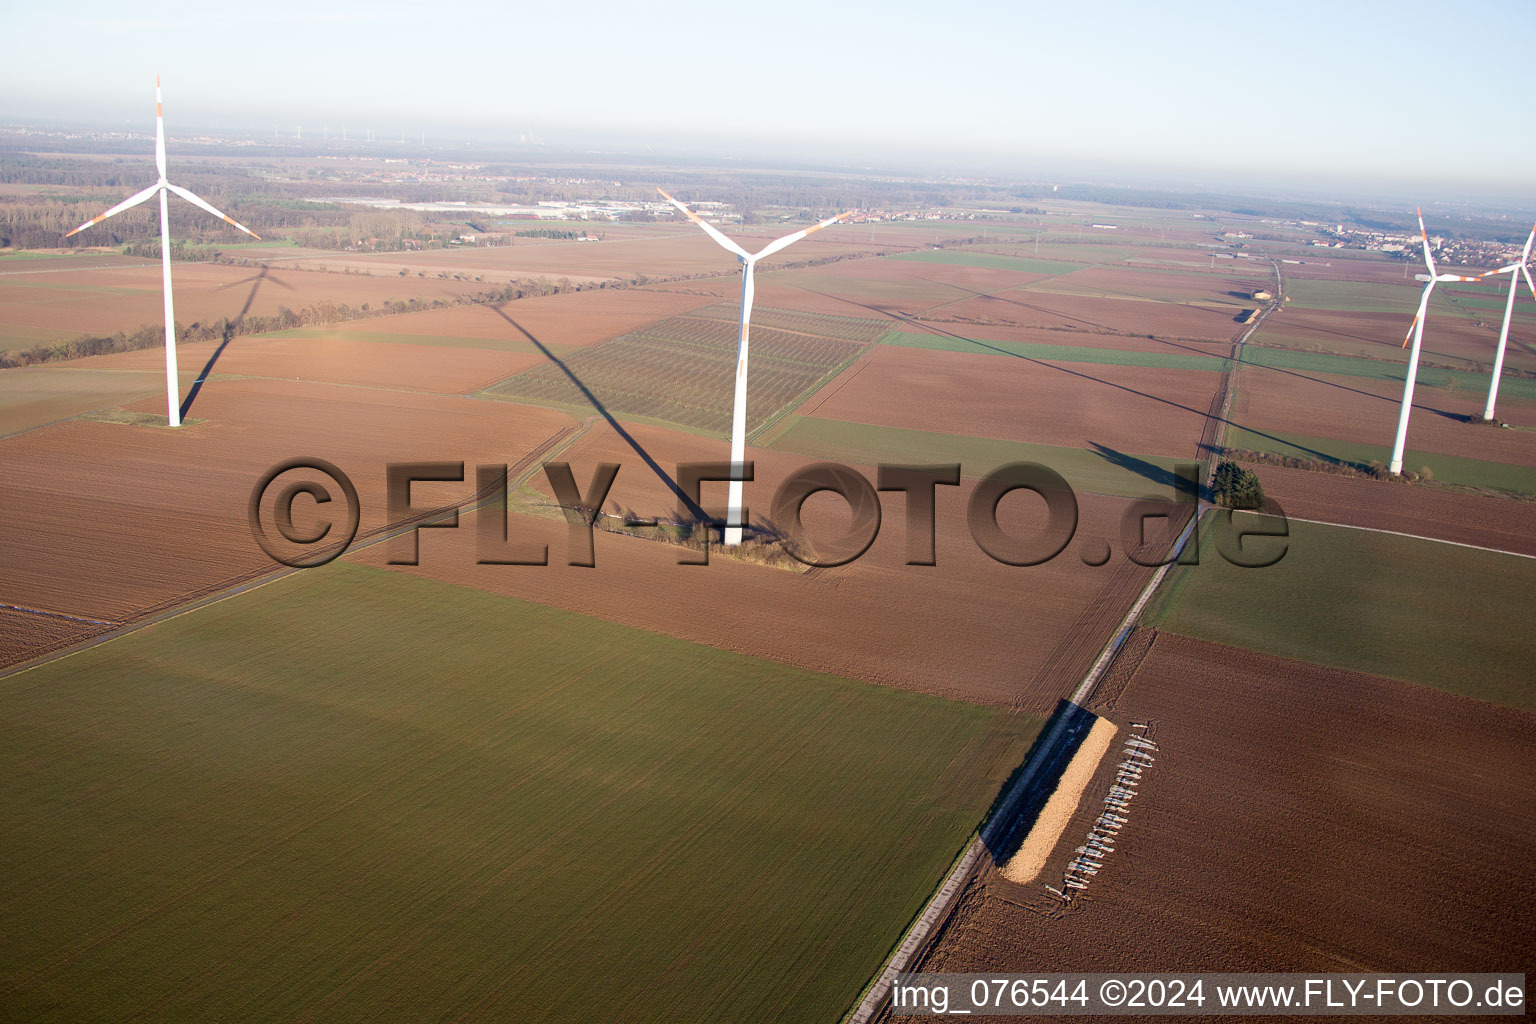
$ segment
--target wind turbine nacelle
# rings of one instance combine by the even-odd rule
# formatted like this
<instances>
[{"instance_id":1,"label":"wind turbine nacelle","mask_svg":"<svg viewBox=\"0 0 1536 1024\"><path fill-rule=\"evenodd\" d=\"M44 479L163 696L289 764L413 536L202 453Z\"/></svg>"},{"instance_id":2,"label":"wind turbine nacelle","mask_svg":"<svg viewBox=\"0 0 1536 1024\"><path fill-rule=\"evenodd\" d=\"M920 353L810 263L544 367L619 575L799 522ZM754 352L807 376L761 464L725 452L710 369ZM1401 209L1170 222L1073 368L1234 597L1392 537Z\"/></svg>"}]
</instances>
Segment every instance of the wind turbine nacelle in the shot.
<instances>
[{"instance_id":1,"label":"wind turbine nacelle","mask_svg":"<svg viewBox=\"0 0 1536 1024\"><path fill-rule=\"evenodd\" d=\"M1415 275L1414 276L1414 280L1421 282L1428 282L1435 279L1431 275L1420 273Z\"/></svg>"}]
</instances>

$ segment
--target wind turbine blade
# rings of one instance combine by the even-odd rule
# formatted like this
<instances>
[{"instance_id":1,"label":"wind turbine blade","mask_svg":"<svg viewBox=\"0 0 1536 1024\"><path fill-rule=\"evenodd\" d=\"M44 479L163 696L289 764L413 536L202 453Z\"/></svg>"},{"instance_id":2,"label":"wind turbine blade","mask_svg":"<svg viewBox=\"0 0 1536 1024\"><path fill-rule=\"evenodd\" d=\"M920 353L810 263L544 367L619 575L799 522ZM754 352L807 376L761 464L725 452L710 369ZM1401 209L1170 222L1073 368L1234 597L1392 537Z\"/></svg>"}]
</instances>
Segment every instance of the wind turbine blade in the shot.
<instances>
[{"instance_id":1,"label":"wind turbine blade","mask_svg":"<svg viewBox=\"0 0 1536 1024\"><path fill-rule=\"evenodd\" d=\"M1421 235L1423 250L1427 267L1432 275L1437 273L1434 261L1431 253L1426 231L1423 220L1421 208L1416 208L1418 213L1418 220L1421 231Z\"/></svg>"},{"instance_id":2,"label":"wind turbine blade","mask_svg":"<svg viewBox=\"0 0 1536 1024\"><path fill-rule=\"evenodd\" d=\"M1513 264L1505 267L1483 273L1476 279L1481 280L1489 277L1517 271L1520 267L1520 264Z\"/></svg>"},{"instance_id":3,"label":"wind turbine blade","mask_svg":"<svg viewBox=\"0 0 1536 1024\"><path fill-rule=\"evenodd\" d=\"M1526 242L1523 251L1521 262L1523 264L1529 261L1533 245L1536 240L1536 225L1533 229Z\"/></svg>"},{"instance_id":4,"label":"wind turbine blade","mask_svg":"<svg viewBox=\"0 0 1536 1024\"><path fill-rule=\"evenodd\" d=\"M1536 282L1533 282L1530 272L1526 266L1522 264L1521 271L1524 276L1528 286L1531 291L1533 299L1536 299Z\"/></svg>"},{"instance_id":5,"label":"wind turbine blade","mask_svg":"<svg viewBox=\"0 0 1536 1024\"><path fill-rule=\"evenodd\" d=\"M780 238L770 243L757 253L754 258L760 260L779 251L813 233L847 218L852 215L853 211L849 211L820 222L813 226Z\"/></svg>"},{"instance_id":6,"label":"wind turbine blade","mask_svg":"<svg viewBox=\"0 0 1536 1024\"><path fill-rule=\"evenodd\" d=\"M233 219L229 217L188 190L172 184L167 184L167 188L175 194L219 218L243 232L260 241L260 236Z\"/></svg>"},{"instance_id":7,"label":"wind turbine blade","mask_svg":"<svg viewBox=\"0 0 1536 1024\"><path fill-rule=\"evenodd\" d=\"M696 214L685 205L664 190L658 188L658 192L702 229L721 246L744 260L752 258L742 248Z\"/></svg>"},{"instance_id":8,"label":"wind turbine blade","mask_svg":"<svg viewBox=\"0 0 1536 1024\"><path fill-rule=\"evenodd\" d=\"M166 179L167 171L165 140L163 120L163 107L161 93L160 79L157 73L156 80L156 145L155 154L157 169L162 180Z\"/></svg>"},{"instance_id":9,"label":"wind turbine blade","mask_svg":"<svg viewBox=\"0 0 1536 1024\"><path fill-rule=\"evenodd\" d=\"M158 192L160 185L157 183L113 207L69 232L64 237L70 237L102 221L151 198Z\"/></svg>"},{"instance_id":10,"label":"wind turbine blade","mask_svg":"<svg viewBox=\"0 0 1536 1024\"><path fill-rule=\"evenodd\" d=\"M1429 299L1434 287L1435 281L1431 280L1426 286L1422 294L1420 303L1414 319L1410 325L1401 348L1406 348L1414 333L1415 328L1425 316Z\"/></svg>"}]
</instances>

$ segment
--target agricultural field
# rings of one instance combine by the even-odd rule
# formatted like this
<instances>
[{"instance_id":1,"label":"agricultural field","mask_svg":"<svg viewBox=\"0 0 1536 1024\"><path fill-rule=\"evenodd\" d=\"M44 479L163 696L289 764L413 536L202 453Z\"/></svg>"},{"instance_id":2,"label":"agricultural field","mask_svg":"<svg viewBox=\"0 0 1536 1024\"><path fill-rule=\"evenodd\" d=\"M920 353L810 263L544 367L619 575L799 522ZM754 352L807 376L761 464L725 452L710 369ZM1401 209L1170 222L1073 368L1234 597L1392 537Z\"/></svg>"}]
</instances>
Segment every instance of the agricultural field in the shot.
<instances>
[{"instance_id":1,"label":"agricultural field","mask_svg":"<svg viewBox=\"0 0 1536 1024\"><path fill-rule=\"evenodd\" d=\"M732 384L737 362L738 325L717 306L712 312L671 318L605 343L580 350L557 362L548 361L485 390L486 395L565 408L602 409L716 434L730 433ZM879 323L765 311L764 322L753 326L747 428L753 432L860 353L859 339L870 340L880 332Z\"/></svg>"},{"instance_id":2,"label":"agricultural field","mask_svg":"<svg viewBox=\"0 0 1536 1024\"><path fill-rule=\"evenodd\" d=\"M1385 530L1536 556L1536 511L1530 503L1433 487L1407 485L1363 477L1346 477L1274 466L1257 467L1267 498L1278 503L1288 516Z\"/></svg>"},{"instance_id":3,"label":"agricultural field","mask_svg":"<svg viewBox=\"0 0 1536 1024\"><path fill-rule=\"evenodd\" d=\"M799 415L786 418L781 428L770 431L761 441L776 449L819 458L868 464L945 464L959 462L965 477L978 479L1007 462L1035 462L1059 473L1078 494L1171 497L1176 466L1195 462L1193 453L1184 458L1130 453L1102 445L1090 449L884 426Z\"/></svg>"},{"instance_id":4,"label":"agricultural field","mask_svg":"<svg viewBox=\"0 0 1536 1024\"><path fill-rule=\"evenodd\" d=\"M1298 308L1291 303L1268 319L1253 339L1269 349L1292 349L1299 354L1341 357L1404 364L1409 356L1404 344L1417 302L1412 297L1407 312L1368 312ZM1479 310L1466 315L1459 313L1437 314L1433 307L1424 338L1421 372L1449 369L1485 375L1491 366L1502 321L1502 310ZM1536 322L1515 318L1506 355L1506 368L1528 373L1536 370Z\"/></svg>"},{"instance_id":5,"label":"agricultural field","mask_svg":"<svg viewBox=\"0 0 1536 1024\"><path fill-rule=\"evenodd\" d=\"M89 369L79 365L17 368L0 373L0 437L94 410L112 407L153 394L164 387L163 354L158 352L162 369L120 370Z\"/></svg>"},{"instance_id":6,"label":"agricultural field","mask_svg":"<svg viewBox=\"0 0 1536 1024\"><path fill-rule=\"evenodd\" d=\"M278 270L186 262L173 268L177 318L183 324L212 324L224 318L234 322L248 316L271 316L286 308L296 311L327 303L361 309L417 299L423 302L456 301L488 290L493 285L469 279L411 278L325 272L316 269ZM17 350L85 335L105 335L163 322L159 264L140 261L137 266L59 270L52 261L38 261L35 273L6 273L0 280L0 350Z\"/></svg>"},{"instance_id":7,"label":"agricultural field","mask_svg":"<svg viewBox=\"0 0 1536 1024\"><path fill-rule=\"evenodd\" d=\"M1274 566L1251 569L1236 567L1215 553L1212 529L1205 532L1200 565L1178 568L1151 614L1151 622L1163 630L1279 656L1388 677L1536 712L1536 689L1531 688L1527 642L1536 626L1536 609L1527 598L1536 584L1536 559L1371 531L1292 521L1285 556ZM1248 542L1271 550L1279 541L1262 539ZM1238 522L1253 522L1251 514L1238 513Z\"/></svg>"},{"instance_id":8,"label":"agricultural field","mask_svg":"<svg viewBox=\"0 0 1536 1024\"><path fill-rule=\"evenodd\" d=\"M1371 676L1158 632L1137 642L1108 713L1115 721L1146 721L1159 748L1110 855L1082 898L1064 910L1037 884L1018 887L994 873L969 893L921 969L971 972L1032 971L1414 971L1503 971L1525 962L1536 923L1536 885L1523 852L1536 819L1529 797L1536 778L1528 753L1536 739L1536 718L1479 700ZM1069 841L1086 835L1114 775L1107 757L1047 870L1059 873Z\"/></svg>"},{"instance_id":9,"label":"agricultural field","mask_svg":"<svg viewBox=\"0 0 1536 1024\"><path fill-rule=\"evenodd\" d=\"M1104 360L1071 361L1079 352L1064 347L1035 354L1016 345L1002 353L1016 358L997 358L987 343L948 350L912 344L933 337L898 334L869 352L807 400L797 412L823 419L918 431L1073 448L1087 452L1109 450L1168 456L1194 456L1219 379L1215 373L1148 367L1150 361L1199 361L1215 369L1222 361L1199 356L1166 356L1126 352L1131 367ZM965 402L939 401L939 397L965 395ZM1088 356L1115 355L1105 350L1087 349ZM1062 408L1073 409L1073 416L1062 416Z\"/></svg>"},{"instance_id":10,"label":"agricultural field","mask_svg":"<svg viewBox=\"0 0 1536 1024\"><path fill-rule=\"evenodd\" d=\"M1229 413L1234 424L1253 430L1390 445L1394 435L1403 391L1401 381L1307 372L1249 363L1246 358L1234 382L1235 396ZM1536 457L1526 429L1501 429L1481 424L1487 394L1463 389L1424 387L1415 389L1414 409L1408 429L1411 447L1465 458L1529 466ZM1536 427L1536 402L1504 395L1501 388L1498 418L1518 428Z\"/></svg>"},{"instance_id":11,"label":"agricultural field","mask_svg":"<svg viewBox=\"0 0 1536 1024\"><path fill-rule=\"evenodd\" d=\"M934 333L900 330L889 334L882 339L884 344L949 352L1007 355L1036 360L1220 372L1229 370L1230 360L1222 356L1205 354L1198 350L1192 351L1186 346L1162 345L1149 351L1111 348L1115 335L1095 335L1095 342L1102 338L1102 344L1082 344L1078 333L1033 332L1034 337L1054 340L1026 341L1004 338L974 338L953 333Z\"/></svg>"},{"instance_id":12,"label":"agricultural field","mask_svg":"<svg viewBox=\"0 0 1536 1024\"><path fill-rule=\"evenodd\" d=\"M191 1019L836 1019L850 1007L1027 753L1043 719L1083 678L1155 572L1125 557L1136 500L1173 497L1177 468L1242 448L1358 467L1386 458L1405 366L1400 343L1417 293L1399 261L1307 248L1308 232L1220 211L1081 203L1045 195L1037 204L955 202L944 220L838 224L757 269L748 411L748 518L773 538L777 485L814 462L839 461L875 483L879 464L962 464L960 485L936 487L931 566L900 491L880 492L880 530L861 557L834 567L690 548L675 543L680 464L726 460L741 283L734 260L690 224L496 221L483 232L596 230L601 241L515 236L510 245L339 252L285 242L219 250L266 266L176 264L182 325L236 322L231 338L178 346L187 425L166 430L159 347L0 371L1 514L12 531L0 569L0 672L12 712L0 726L7 929L0 951L0 1017ZM1515 337L1499 409L1510 429L1476 426L1499 310L1472 288L1444 290L1432 310L1406 468L1435 478L1418 485L1255 463L1269 498L1292 517L1289 554L1270 569L1238 570L1216 554L1208 526L1200 565L1170 572L1092 706L1119 722L1149 720L1163 751L1119 861L1070 909L983 870L924 966L962 970L1507 968L1513 938L1532 931L1531 884L1517 851L1531 827L1529 642L1536 560L1309 519L1536 554L1536 348ZM0 261L0 351L138 329L159 319L157 266L108 252ZM253 484L276 461L324 457L358 486L360 539L325 569L288 573L259 549L246 518ZM1048 465L1077 492L1074 538L1043 565L1007 566L978 547L966 511L984 473L1013 461ZM412 502L458 516L418 533L419 564L399 564L384 494L387 464L463 461L468 480L416 483ZM620 464L585 566L543 464L566 461L583 489L598 463ZM1044 502L1018 491L996 505L1002 533L1020 539L1044 528ZM801 519L816 550L850 525L845 503L817 493ZM509 465L509 508L477 505L475 465ZM1282 253L1285 304L1235 352ZM795 227L770 222L721 225L750 250ZM504 515L507 543L539 558L484 558ZM329 304L350 307L339 317L254 319ZM1264 234L1216 259L1223 231ZM710 481L698 501L718 513L727 487Z\"/></svg>"},{"instance_id":13,"label":"agricultural field","mask_svg":"<svg viewBox=\"0 0 1536 1024\"><path fill-rule=\"evenodd\" d=\"M8 868L0 887L7 923L0 987L8 1014L41 1021L152 1014L161 1020L377 1019L381 1014L535 1020L836 1019L919 906L1033 737L1038 719L857 684L441 583L344 564L285 580L6 680L1 810Z\"/></svg>"},{"instance_id":14,"label":"agricultural field","mask_svg":"<svg viewBox=\"0 0 1536 1024\"><path fill-rule=\"evenodd\" d=\"M69 616L113 627L275 568L251 536L246 511L252 488L267 468L284 459L307 455L329 460L354 480L360 496L362 536L386 525L385 466L388 462L462 460L472 463L514 463L576 427L575 420L556 411L401 391L255 379L211 382L192 404L192 423L174 431L163 427L163 394L128 405L126 412L143 412L149 425L76 418L6 438L7 485L0 492L0 512L13 531L0 572L0 600L43 617ZM0 649L0 663L13 664L44 652L34 646ZM441 485L414 488L415 501L449 500L454 491Z\"/></svg>"},{"instance_id":15,"label":"agricultural field","mask_svg":"<svg viewBox=\"0 0 1536 1024\"><path fill-rule=\"evenodd\" d=\"M526 549L548 548L548 566L477 565L476 519L464 515L458 529L424 531L419 566L393 569L552 605L696 642L872 683L1045 715L1080 677L1152 572L1122 558L1121 526L1129 500L1080 493L1078 527L1068 548L1045 564L1025 567L1000 564L985 554L970 535L966 513L973 481L936 489L935 566L907 565L909 536L901 492L882 493L882 525L868 552L849 564L800 572L743 562L714 551L707 566L679 564L700 555L657 541L646 528L595 534L594 568L567 566L568 528L552 511L553 494L540 473L527 480L526 505L509 518L508 538ZM559 450L582 486L600 461L621 465L604 509L642 519L678 516L674 474L678 463L722 459L719 440L643 423L605 424L599 420ZM756 476L744 489L751 522L770 518L772 495L785 477L816 459L769 449L748 448ZM848 525L841 502L806 503L805 525L812 543L840 534ZM1010 535L1029 536L1043 528L1043 512L1021 495L999 506L999 523ZM705 484L701 502L707 509L724 506L725 484ZM368 565L387 565L382 544L349 555ZM1108 542L1114 554L1108 565L1086 565ZM966 656L957 659L951 638L965 637ZM1170 493L1150 482L1137 496ZM873 483L874 466L852 466Z\"/></svg>"},{"instance_id":16,"label":"agricultural field","mask_svg":"<svg viewBox=\"0 0 1536 1024\"><path fill-rule=\"evenodd\" d=\"M1243 362L1280 370L1290 370L1303 373L1364 378L1369 380L1397 382L1399 397L1406 375L1406 357L1400 361L1377 358L1359 358L1323 353L1296 351L1259 345L1244 345ZM1461 395L1486 397L1489 381L1489 368L1478 371L1455 369L1422 363L1416 379L1416 388L1444 389ZM1500 386L1500 397L1523 401L1536 401L1536 379L1506 375ZM1430 356L1426 353L1424 360L1429 363Z\"/></svg>"}]
</instances>

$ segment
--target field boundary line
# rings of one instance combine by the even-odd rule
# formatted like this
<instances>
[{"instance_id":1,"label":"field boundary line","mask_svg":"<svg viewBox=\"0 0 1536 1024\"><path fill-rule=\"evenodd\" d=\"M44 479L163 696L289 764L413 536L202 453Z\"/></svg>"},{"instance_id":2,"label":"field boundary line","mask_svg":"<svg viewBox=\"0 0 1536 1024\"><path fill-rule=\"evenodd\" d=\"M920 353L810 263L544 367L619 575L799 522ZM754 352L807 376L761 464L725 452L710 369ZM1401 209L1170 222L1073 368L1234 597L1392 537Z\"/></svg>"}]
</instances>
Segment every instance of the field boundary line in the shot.
<instances>
[{"instance_id":1,"label":"field boundary line","mask_svg":"<svg viewBox=\"0 0 1536 1024\"><path fill-rule=\"evenodd\" d=\"M846 1024L869 1024L884 1005L896 978L937 933L936 927L947 917L956 895L971 882L989 844L1010 823L1010 811L1018 805L1045 765L1052 761L1061 738L1073 725L1074 715L1057 712L1045 734L1036 742L1022 769L998 800L942 883L910 927L854 1010L844 1018ZM1168 559L1150 579L1091 668L1064 703L1082 708L1122 647L1148 602L1174 565L1207 510L1213 506L1198 507L1171 548Z\"/></svg>"},{"instance_id":2,"label":"field boundary line","mask_svg":"<svg viewBox=\"0 0 1536 1024\"><path fill-rule=\"evenodd\" d=\"M1440 538L1354 524L1304 518L1287 515L1284 517L1290 521L1384 534L1411 539L1454 546L1492 553L1536 560L1536 554L1527 553Z\"/></svg>"}]
</instances>

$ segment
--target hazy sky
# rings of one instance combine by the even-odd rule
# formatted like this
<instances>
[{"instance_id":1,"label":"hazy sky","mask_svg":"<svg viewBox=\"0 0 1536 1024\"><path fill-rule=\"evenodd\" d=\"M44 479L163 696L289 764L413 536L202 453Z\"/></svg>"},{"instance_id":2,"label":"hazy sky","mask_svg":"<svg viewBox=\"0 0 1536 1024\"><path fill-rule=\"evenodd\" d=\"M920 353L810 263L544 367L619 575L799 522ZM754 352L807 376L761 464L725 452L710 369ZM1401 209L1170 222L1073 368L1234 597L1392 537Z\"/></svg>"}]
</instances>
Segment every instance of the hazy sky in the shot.
<instances>
[{"instance_id":1,"label":"hazy sky","mask_svg":"<svg viewBox=\"0 0 1536 1024\"><path fill-rule=\"evenodd\" d=\"M954 156L956 174L974 157L987 157L1021 176L1048 167L1188 167L1191 175L1439 180L1524 191L1536 161L1532 92L1521 84L1536 35L1536 3L1285 2L1268 4L1161 2L803 2L626 4L309 2L274 0L228 5L81 0L59 5L13 1L7 5L8 60L0 67L1 118L148 122L155 72L164 75L169 128L304 127L427 133L428 139L533 133L550 142L656 139L658 148L686 143L727 156L782 144L786 160L868 151Z\"/></svg>"}]
</instances>

